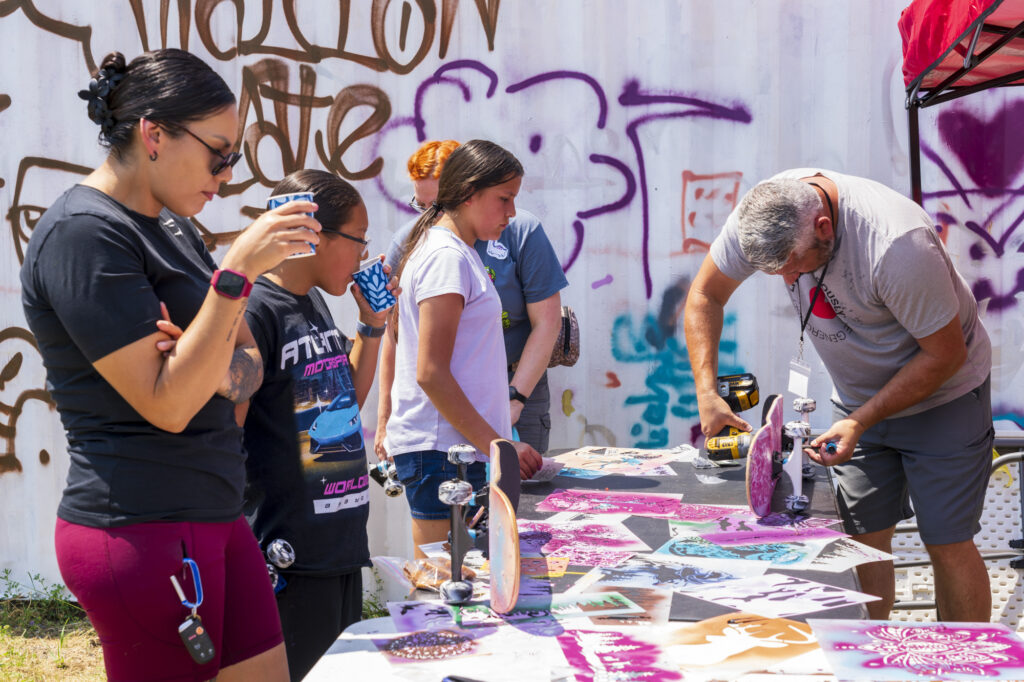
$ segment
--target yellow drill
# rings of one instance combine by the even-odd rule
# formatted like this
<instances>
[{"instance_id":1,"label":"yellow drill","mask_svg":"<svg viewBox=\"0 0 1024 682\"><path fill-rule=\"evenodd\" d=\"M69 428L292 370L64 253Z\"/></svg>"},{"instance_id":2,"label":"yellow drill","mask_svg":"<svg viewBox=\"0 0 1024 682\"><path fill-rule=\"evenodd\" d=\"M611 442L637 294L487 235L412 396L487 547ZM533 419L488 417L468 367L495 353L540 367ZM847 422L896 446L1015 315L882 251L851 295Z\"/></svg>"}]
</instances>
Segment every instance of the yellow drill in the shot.
<instances>
[{"instance_id":1,"label":"yellow drill","mask_svg":"<svg viewBox=\"0 0 1024 682\"><path fill-rule=\"evenodd\" d=\"M752 373L717 376L718 395L724 399L733 412L741 412L757 405L759 401L757 380ZM733 426L726 426L716 435L706 439L703 455L709 460L720 461L738 460L746 457L749 450L752 434L740 430Z\"/></svg>"}]
</instances>

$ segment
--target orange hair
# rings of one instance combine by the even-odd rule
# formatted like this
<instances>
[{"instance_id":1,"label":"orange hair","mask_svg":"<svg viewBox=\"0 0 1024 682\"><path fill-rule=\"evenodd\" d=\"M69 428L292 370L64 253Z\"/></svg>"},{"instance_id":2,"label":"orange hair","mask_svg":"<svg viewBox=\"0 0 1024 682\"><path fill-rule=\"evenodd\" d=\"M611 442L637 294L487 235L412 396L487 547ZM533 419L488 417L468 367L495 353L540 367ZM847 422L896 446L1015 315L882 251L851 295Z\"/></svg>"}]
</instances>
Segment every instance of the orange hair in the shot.
<instances>
[{"instance_id":1,"label":"orange hair","mask_svg":"<svg viewBox=\"0 0 1024 682\"><path fill-rule=\"evenodd\" d=\"M454 140L445 140L443 141L429 141L420 146L409 159L407 166L410 179L415 181L430 178L439 178L442 168L449 155L461 144Z\"/></svg>"}]
</instances>

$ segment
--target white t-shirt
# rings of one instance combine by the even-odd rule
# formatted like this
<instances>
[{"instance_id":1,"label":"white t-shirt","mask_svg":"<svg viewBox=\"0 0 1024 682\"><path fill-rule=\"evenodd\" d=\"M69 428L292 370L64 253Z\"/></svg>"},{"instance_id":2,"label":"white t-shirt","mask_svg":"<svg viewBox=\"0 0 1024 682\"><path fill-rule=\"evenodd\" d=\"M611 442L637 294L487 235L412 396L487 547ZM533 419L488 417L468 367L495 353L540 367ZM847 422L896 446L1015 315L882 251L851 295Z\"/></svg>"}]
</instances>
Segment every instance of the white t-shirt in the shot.
<instances>
[{"instance_id":1,"label":"white t-shirt","mask_svg":"<svg viewBox=\"0 0 1024 682\"><path fill-rule=\"evenodd\" d=\"M392 412L388 424L385 446L391 455L424 450L446 451L452 445L469 441L443 418L416 382L416 368L419 340L420 304L426 299L455 292L464 298L464 306L458 325L451 365L452 374L472 404L490 426L503 438L512 438L506 369L507 365L501 321L501 303L477 253L445 227L432 227L410 257L400 278L401 289L395 375L392 391Z\"/></svg>"},{"instance_id":2,"label":"white t-shirt","mask_svg":"<svg viewBox=\"0 0 1024 682\"><path fill-rule=\"evenodd\" d=\"M926 212L914 202L882 184L867 179L824 170L804 168L784 171L770 179L802 179L819 173L835 183L838 191L836 247L804 335L810 338L832 378L835 390L834 398L851 411L862 405L920 350L916 340L934 334L958 314L969 356L960 370L929 397L890 418L909 416L948 402L979 386L991 371L991 344L978 315L977 303L965 280L955 269ZM744 256L739 243L737 209L730 216L709 252L718 269L733 280L742 281L756 270ZM806 316L821 270L801 276L794 287L787 287L797 315Z\"/></svg>"}]
</instances>

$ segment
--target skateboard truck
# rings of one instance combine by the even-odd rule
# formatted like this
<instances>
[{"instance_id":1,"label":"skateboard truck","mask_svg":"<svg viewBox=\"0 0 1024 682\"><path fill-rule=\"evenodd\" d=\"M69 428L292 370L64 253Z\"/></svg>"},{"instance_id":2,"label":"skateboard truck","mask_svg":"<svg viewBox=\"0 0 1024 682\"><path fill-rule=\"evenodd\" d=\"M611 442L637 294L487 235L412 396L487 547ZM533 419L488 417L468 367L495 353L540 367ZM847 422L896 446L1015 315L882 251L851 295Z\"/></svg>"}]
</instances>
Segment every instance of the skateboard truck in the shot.
<instances>
[{"instance_id":1,"label":"skateboard truck","mask_svg":"<svg viewBox=\"0 0 1024 682\"><path fill-rule=\"evenodd\" d=\"M808 415L816 409L816 402L813 398L799 397L793 400L793 409L800 414L800 420L788 422L785 427L785 434L793 440L791 453L785 464L785 468L790 477L795 492L786 498L787 509L793 512L804 512L810 504L806 495L802 494L802 479L813 479L814 475L813 467L807 460L803 448L804 443L810 439L810 428Z\"/></svg>"},{"instance_id":2,"label":"skateboard truck","mask_svg":"<svg viewBox=\"0 0 1024 682\"><path fill-rule=\"evenodd\" d=\"M816 409L816 401L811 398L796 398L794 401L794 409L801 414L801 420L809 424L808 414ZM802 454L802 475L804 479L810 480L814 478L814 470L813 466L806 456L806 454Z\"/></svg>"},{"instance_id":3,"label":"skateboard truck","mask_svg":"<svg viewBox=\"0 0 1024 682\"><path fill-rule=\"evenodd\" d=\"M451 563L451 579L441 584L439 591L444 602L451 604L463 604L469 602L472 597L473 589L472 583L463 579L462 566L465 555L473 546L465 521L465 508L475 502L476 496L470 483L466 478L466 467L477 461L476 450L473 446L466 444L455 444L448 449L448 461L456 466L456 478L441 483L438 493L440 502L450 507L450 531L449 536Z\"/></svg>"}]
</instances>

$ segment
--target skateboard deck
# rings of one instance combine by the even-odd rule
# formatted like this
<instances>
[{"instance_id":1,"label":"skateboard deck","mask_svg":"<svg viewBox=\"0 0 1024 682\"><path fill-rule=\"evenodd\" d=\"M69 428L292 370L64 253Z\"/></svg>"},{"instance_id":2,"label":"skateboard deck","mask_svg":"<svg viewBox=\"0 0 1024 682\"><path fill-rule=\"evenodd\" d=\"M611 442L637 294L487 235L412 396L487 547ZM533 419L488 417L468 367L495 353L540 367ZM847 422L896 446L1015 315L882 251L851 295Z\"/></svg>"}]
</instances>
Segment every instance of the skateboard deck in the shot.
<instances>
[{"instance_id":1,"label":"skateboard deck","mask_svg":"<svg viewBox=\"0 0 1024 682\"><path fill-rule=\"evenodd\" d=\"M746 462L746 492L748 504L753 512L760 518L771 512L771 501L777 480L773 474L774 454L781 449L782 439L782 420L783 416L782 399L780 395L770 395L765 404L763 425L757 430L752 438Z\"/></svg>"},{"instance_id":2,"label":"skateboard deck","mask_svg":"<svg viewBox=\"0 0 1024 682\"><path fill-rule=\"evenodd\" d=\"M500 614L508 613L517 603L520 579L520 551L516 512L520 490L520 480L518 454L510 441L496 438L490 445L490 472L488 550L490 566L490 605L492 610Z\"/></svg>"}]
</instances>

